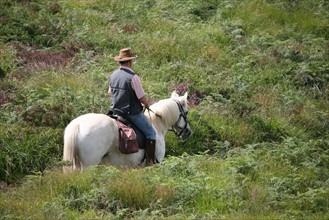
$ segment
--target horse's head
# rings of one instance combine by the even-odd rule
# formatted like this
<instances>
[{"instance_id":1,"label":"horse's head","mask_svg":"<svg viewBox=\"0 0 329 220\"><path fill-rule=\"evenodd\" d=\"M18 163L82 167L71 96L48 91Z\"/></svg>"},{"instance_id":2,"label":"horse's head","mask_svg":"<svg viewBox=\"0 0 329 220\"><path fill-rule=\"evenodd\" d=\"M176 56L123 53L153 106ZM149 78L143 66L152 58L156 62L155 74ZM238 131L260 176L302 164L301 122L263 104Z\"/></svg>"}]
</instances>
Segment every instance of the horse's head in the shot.
<instances>
[{"instance_id":1,"label":"horse's head","mask_svg":"<svg viewBox=\"0 0 329 220\"><path fill-rule=\"evenodd\" d=\"M187 116L188 114L188 109L187 92L182 96L180 96L174 91L171 96L171 97L177 104L178 114L178 118L175 124L172 126L173 130L177 136L183 138L181 139L185 139L188 138L191 134L191 130Z\"/></svg>"}]
</instances>

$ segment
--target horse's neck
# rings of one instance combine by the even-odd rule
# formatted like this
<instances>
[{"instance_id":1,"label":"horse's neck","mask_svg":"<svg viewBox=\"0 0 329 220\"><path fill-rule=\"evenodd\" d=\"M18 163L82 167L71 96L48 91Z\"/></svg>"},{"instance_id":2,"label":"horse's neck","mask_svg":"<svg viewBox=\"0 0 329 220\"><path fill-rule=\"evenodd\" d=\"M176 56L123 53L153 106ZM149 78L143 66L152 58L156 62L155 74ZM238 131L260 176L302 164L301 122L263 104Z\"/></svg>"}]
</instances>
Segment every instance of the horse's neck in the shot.
<instances>
[{"instance_id":1,"label":"horse's neck","mask_svg":"<svg viewBox=\"0 0 329 220\"><path fill-rule=\"evenodd\" d=\"M153 118L152 120L152 124L157 131L157 133L161 133L161 134L165 135L168 130L171 127L166 126L165 123L164 124L161 120L161 118L157 117L158 118Z\"/></svg>"},{"instance_id":2,"label":"horse's neck","mask_svg":"<svg viewBox=\"0 0 329 220\"><path fill-rule=\"evenodd\" d=\"M169 99L165 100L164 100L157 103L153 106L155 108L154 111L150 112L149 119L150 119L152 124L156 129L158 133L160 133L165 134L168 130L176 121L177 115L173 109L176 105L176 103L174 103ZM153 112L157 112L159 113L158 115ZM162 115L159 117L159 114Z\"/></svg>"}]
</instances>

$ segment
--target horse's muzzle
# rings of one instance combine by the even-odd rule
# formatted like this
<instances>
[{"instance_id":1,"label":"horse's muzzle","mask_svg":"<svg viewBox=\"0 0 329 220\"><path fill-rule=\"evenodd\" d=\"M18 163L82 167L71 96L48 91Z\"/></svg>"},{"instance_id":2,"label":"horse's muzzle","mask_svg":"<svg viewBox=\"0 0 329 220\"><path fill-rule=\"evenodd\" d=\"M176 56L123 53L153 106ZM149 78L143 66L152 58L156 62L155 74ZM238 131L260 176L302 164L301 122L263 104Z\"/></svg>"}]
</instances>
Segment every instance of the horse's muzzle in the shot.
<instances>
[{"instance_id":1,"label":"horse's muzzle","mask_svg":"<svg viewBox=\"0 0 329 220\"><path fill-rule=\"evenodd\" d=\"M187 139L191 134L192 133L190 129L184 129L181 135L179 136L183 139Z\"/></svg>"}]
</instances>

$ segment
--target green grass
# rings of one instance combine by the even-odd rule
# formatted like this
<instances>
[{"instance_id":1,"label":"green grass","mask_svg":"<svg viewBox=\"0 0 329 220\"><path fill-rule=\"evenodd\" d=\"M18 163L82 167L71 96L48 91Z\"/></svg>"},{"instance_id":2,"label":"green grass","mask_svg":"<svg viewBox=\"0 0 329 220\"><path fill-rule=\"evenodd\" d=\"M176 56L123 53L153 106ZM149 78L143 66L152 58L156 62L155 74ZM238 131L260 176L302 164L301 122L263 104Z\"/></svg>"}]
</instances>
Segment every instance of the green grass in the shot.
<instances>
[{"instance_id":1,"label":"green grass","mask_svg":"<svg viewBox=\"0 0 329 220\"><path fill-rule=\"evenodd\" d=\"M139 2L130 0L118 1L93 0L47 1L36 0L26 1L0 0L5 10L0 11L0 184L5 189L0 194L0 211L2 218L65 219L193 219L197 218L250 219L328 219L328 186L329 78L329 4L325 1L260 0L242 1L191 0L183 1L151 0ZM88 112L107 113L110 102L107 94L109 74L119 66L113 60L121 47L131 47L139 56L133 67L143 80L143 87L152 102L168 97L174 89L188 91L191 104L189 117L193 135L185 142L168 133L166 137L167 157L163 164L145 169L124 170L111 167L95 167L83 173L63 175L60 170L64 128L73 118ZM6 185L16 186L7 191Z\"/></svg>"},{"instance_id":2,"label":"green grass","mask_svg":"<svg viewBox=\"0 0 329 220\"><path fill-rule=\"evenodd\" d=\"M111 167L93 167L84 172L65 175L55 170L49 171L42 175L26 176L23 185L15 190L0 195L8 198L1 200L2 213L6 216L41 218L75 217L82 218L86 215L92 217L105 218L113 215L124 218L157 217L170 219L182 215L188 218L196 215L208 218L220 217L244 219L247 215L253 218L292 218L325 217L329 201L327 197L328 189L322 184L329 174L326 169L329 158L316 156L322 153L326 143L322 141L313 142L301 146L294 140L288 140L280 146L276 147L270 144L260 144L232 151L225 160L217 156L203 155L172 157L168 157L163 164L144 169L118 169ZM22 197L31 198L20 203ZM286 165L283 169L281 164Z\"/></svg>"}]
</instances>

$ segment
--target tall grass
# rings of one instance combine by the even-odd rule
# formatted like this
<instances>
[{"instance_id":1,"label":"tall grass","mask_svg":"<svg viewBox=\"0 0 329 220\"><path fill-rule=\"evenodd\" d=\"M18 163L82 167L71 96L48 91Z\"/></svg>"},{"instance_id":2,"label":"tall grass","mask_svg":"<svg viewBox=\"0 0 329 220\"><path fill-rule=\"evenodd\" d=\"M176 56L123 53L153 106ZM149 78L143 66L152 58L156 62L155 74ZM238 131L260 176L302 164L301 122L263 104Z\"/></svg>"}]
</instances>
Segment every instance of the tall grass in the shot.
<instances>
[{"instance_id":1,"label":"tall grass","mask_svg":"<svg viewBox=\"0 0 329 220\"><path fill-rule=\"evenodd\" d=\"M267 143L248 146L244 149L236 148L229 153L224 161L221 156L197 155L193 156L169 157L163 164L144 169L120 169L112 167L93 167L82 173L64 175L59 171L53 170L42 175L28 176L21 187L13 191L1 195L11 199L1 199L1 211L4 216L29 216L33 218L71 218L83 218L87 215L91 218L105 218L117 216L119 218L176 218L185 217L189 218L196 215L208 218L238 218L245 219L247 215L256 218L306 218L310 217L325 218L328 204L327 194L329 189L322 183L328 176L327 168L328 158L321 154L327 143L323 141L310 142L302 145L298 140L286 139L282 145L278 146ZM20 203L23 195L27 199ZM33 196L37 193L38 197Z\"/></svg>"}]
</instances>

